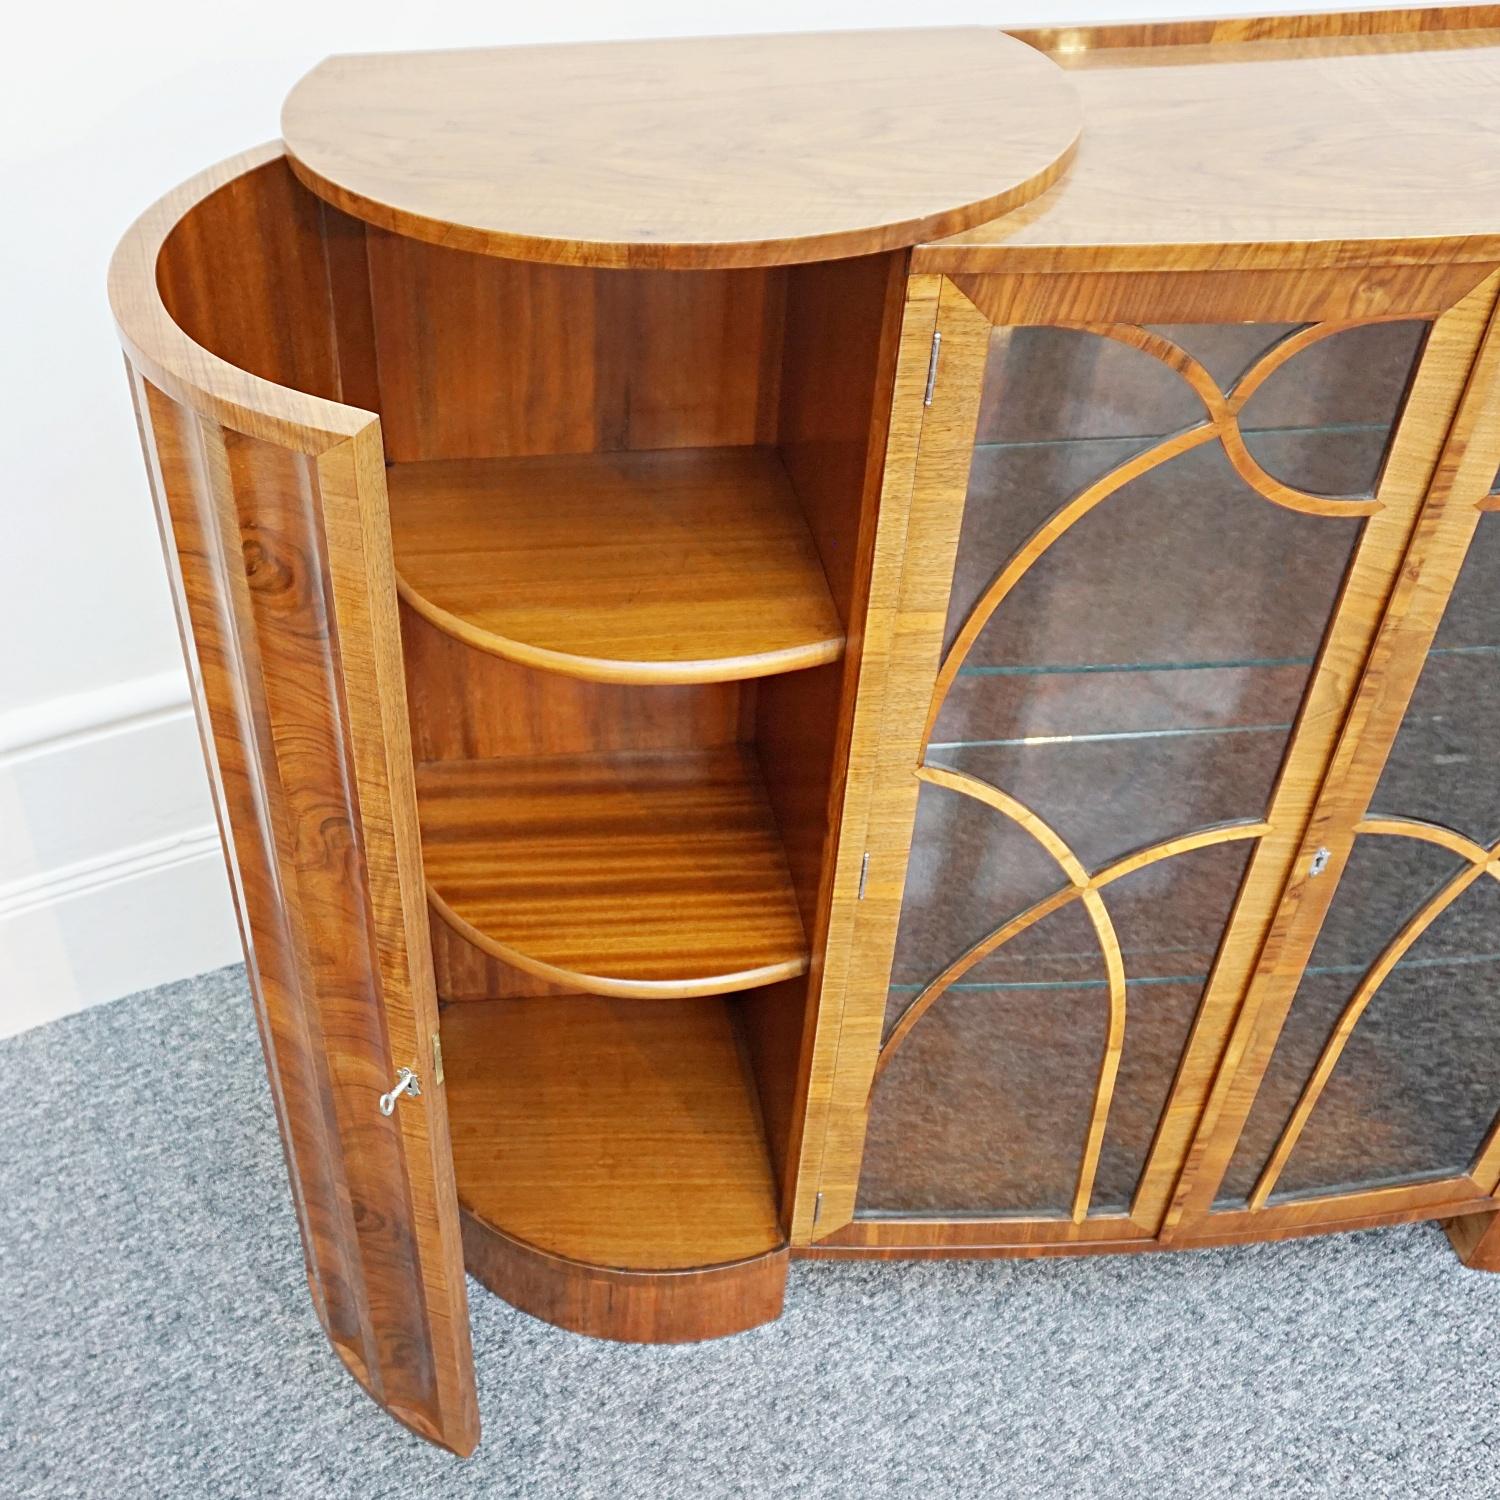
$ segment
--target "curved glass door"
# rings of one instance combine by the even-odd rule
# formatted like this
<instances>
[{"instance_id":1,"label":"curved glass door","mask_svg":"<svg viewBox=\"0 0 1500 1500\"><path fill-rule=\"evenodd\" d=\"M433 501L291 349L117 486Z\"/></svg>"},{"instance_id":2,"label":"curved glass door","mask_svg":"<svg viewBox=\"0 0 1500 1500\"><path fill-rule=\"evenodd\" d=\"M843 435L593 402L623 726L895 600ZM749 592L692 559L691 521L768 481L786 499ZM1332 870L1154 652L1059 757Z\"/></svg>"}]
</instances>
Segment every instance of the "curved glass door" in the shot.
<instances>
[{"instance_id":1,"label":"curved glass door","mask_svg":"<svg viewBox=\"0 0 1500 1500\"><path fill-rule=\"evenodd\" d=\"M920 795L858 1193L856 1217L1087 1219L1128 1215L1245 873L1268 811L1426 332L1423 322L1369 324L1028 327L993 334L940 666L919 764Z\"/></svg>"}]
</instances>

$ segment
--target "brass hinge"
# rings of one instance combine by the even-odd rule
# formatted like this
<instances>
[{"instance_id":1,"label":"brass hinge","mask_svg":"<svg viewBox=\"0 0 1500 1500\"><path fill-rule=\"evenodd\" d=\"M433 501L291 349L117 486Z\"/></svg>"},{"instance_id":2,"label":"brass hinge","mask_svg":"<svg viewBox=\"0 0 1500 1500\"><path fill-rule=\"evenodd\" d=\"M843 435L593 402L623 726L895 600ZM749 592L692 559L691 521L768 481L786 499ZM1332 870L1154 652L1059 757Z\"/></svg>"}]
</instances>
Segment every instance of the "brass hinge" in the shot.
<instances>
[{"instance_id":1,"label":"brass hinge","mask_svg":"<svg viewBox=\"0 0 1500 1500\"><path fill-rule=\"evenodd\" d=\"M821 1217L824 1193L820 1191L815 1194L813 1210L812 1220L813 1226L817 1225Z\"/></svg>"},{"instance_id":2,"label":"brass hinge","mask_svg":"<svg viewBox=\"0 0 1500 1500\"><path fill-rule=\"evenodd\" d=\"M435 1085L440 1086L444 1083L444 1076L440 1037L438 1031L431 1034L431 1045L433 1065L433 1077Z\"/></svg>"},{"instance_id":3,"label":"brass hinge","mask_svg":"<svg viewBox=\"0 0 1500 1500\"><path fill-rule=\"evenodd\" d=\"M941 345L941 332L934 331L932 342L923 403L924 407L930 406L933 400Z\"/></svg>"},{"instance_id":4,"label":"brass hinge","mask_svg":"<svg viewBox=\"0 0 1500 1500\"><path fill-rule=\"evenodd\" d=\"M860 871L860 875L856 899L861 902L865 897L870 861L870 854L868 851L863 854Z\"/></svg>"}]
</instances>

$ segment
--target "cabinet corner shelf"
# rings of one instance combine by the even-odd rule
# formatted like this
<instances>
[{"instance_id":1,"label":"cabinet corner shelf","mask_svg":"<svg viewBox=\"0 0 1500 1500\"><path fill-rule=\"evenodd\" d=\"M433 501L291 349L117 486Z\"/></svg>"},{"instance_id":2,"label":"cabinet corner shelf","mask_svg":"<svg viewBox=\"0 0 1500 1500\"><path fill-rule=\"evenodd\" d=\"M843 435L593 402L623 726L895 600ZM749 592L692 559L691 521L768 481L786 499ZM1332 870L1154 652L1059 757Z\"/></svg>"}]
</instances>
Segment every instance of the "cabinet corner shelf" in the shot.
<instances>
[{"instance_id":1,"label":"cabinet corner shelf","mask_svg":"<svg viewBox=\"0 0 1500 1500\"><path fill-rule=\"evenodd\" d=\"M453 1060L447 1078L455 1170L468 1261L478 1277L520 1307L577 1331L612 1337L665 1337L673 1342L713 1336L761 1323L779 1312L786 1271L786 1244L752 1078L746 1066L730 998L649 1002L571 995L449 1006L442 1023ZM696 1304L692 1316L661 1321L660 1296L677 1285Z\"/></svg>"},{"instance_id":2,"label":"cabinet corner shelf","mask_svg":"<svg viewBox=\"0 0 1500 1500\"><path fill-rule=\"evenodd\" d=\"M706 750L544 756L426 764L418 769L418 794L429 902L467 940L494 957L557 984L616 997L683 997L719 994L765 985L806 972L808 950L787 864L752 754L736 745Z\"/></svg>"},{"instance_id":3,"label":"cabinet corner shelf","mask_svg":"<svg viewBox=\"0 0 1500 1500\"><path fill-rule=\"evenodd\" d=\"M439 628L474 646L529 666L594 680L648 684L726 681L786 672L835 661L843 652L844 631L786 469L774 447L744 446L396 463L386 472L399 587L408 604Z\"/></svg>"}]
</instances>

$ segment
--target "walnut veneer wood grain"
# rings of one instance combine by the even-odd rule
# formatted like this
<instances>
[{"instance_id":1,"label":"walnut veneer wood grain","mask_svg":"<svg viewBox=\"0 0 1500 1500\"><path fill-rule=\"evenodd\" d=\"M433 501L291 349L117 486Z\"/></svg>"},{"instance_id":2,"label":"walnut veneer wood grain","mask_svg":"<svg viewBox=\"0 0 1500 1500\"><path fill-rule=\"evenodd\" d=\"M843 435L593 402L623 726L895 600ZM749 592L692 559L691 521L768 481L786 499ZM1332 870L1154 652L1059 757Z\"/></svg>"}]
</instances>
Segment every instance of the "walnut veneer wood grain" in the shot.
<instances>
[{"instance_id":1,"label":"walnut veneer wood grain","mask_svg":"<svg viewBox=\"0 0 1500 1500\"><path fill-rule=\"evenodd\" d=\"M1224 1212L1205 1219L1192 1236L1170 1242L1149 1236L1118 1216L1101 1216L1075 1226L1061 1219L858 1219L816 1243L795 1249L798 1255L843 1257L912 1258L969 1257L1022 1258L1089 1253L1213 1247L1290 1239L1318 1233L1351 1231L1461 1215L1483 1217L1494 1200L1470 1179L1450 1180L1299 1199L1255 1213Z\"/></svg>"},{"instance_id":2,"label":"walnut veneer wood grain","mask_svg":"<svg viewBox=\"0 0 1500 1500\"><path fill-rule=\"evenodd\" d=\"M744 997L741 1007L788 1220L795 1197L832 899L839 823L847 780L850 728L858 696L872 553L879 511L887 432L906 286L906 256L894 254L789 270L778 440L848 637L843 660L816 670L758 679L749 716L768 795L782 839L809 942L810 973L803 979L760 989Z\"/></svg>"},{"instance_id":3,"label":"walnut veneer wood grain","mask_svg":"<svg viewBox=\"0 0 1500 1500\"><path fill-rule=\"evenodd\" d=\"M529 261L624 267L746 266L824 260L889 249L975 224L1034 196L1056 178L1076 141L1081 119L1069 81L1049 59L994 29L954 28L671 40L332 57L291 90L281 124L299 177L329 202L387 230L460 248Z\"/></svg>"},{"instance_id":4,"label":"walnut veneer wood grain","mask_svg":"<svg viewBox=\"0 0 1500 1500\"><path fill-rule=\"evenodd\" d=\"M399 590L412 609L468 644L534 667L600 681L655 683L722 681L789 671L835 660L843 650L843 629L785 469L775 449L749 446L399 464L387 471Z\"/></svg>"},{"instance_id":5,"label":"walnut veneer wood grain","mask_svg":"<svg viewBox=\"0 0 1500 1500\"><path fill-rule=\"evenodd\" d=\"M1341 16L1321 17L1305 37L1275 21L1247 23L1251 35L1262 25L1284 39L1177 44L1173 26L1158 45L1094 47L1090 28L1057 37L1056 57L1080 93L1087 123L1076 157L1063 179L1043 197L989 223L916 250L913 268L925 271L1233 270L1500 259L1500 136L1490 125L1500 73L1500 31L1452 29L1477 20L1496 27L1494 8L1458 7L1456 13L1401 11L1377 27L1352 16L1344 36Z\"/></svg>"},{"instance_id":6,"label":"walnut veneer wood grain","mask_svg":"<svg viewBox=\"0 0 1500 1500\"><path fill-rule=\"evenodd\" d=\"M938 656L970 458L990 325L955 288L941 277L913 276L907 282L894 370L894 391L873 550L857 699L847 733L847 773L828 909L818 1023L808 1066L806 1116L793 1221L793 1244L805 1243L814 1233L815 1215L825 1233L853 1217L866 1116L918 792L912 771ZM930 407L927 392L934 333L943 338Z\"/></svg>"},{"instance_id":7,"label":"walnut veneer wood grain","mask_svg":"<svg viewBox=\"0 0 1500 1500\"><path fill-rule=\"evenodd\" d=\"M809 955L786 863L753 756L739 746L697 751L603 754L427 764L417 773L428 895L441 915L484 951L543 978L603 995L649 997L710 995L766 984L805 972Z\"/></svg>"},{"instance_id":8,"label":"walnut veneer wood grain","mask_svg":"<svg viewBox=\"0 0 1500 1500\"><path fill-rule=\"evenodd\" d=\"M1500 69L1500 13L1463 9L1030 35L1066 64L993 31L918 31L332 59L298 86L285 116L295 162L271 145L210 170L152 208L119 246L110 283L168 558L318 1318L355 1379L413 1430L464 1453L479 1433L462 1266L536 1315L600 1336L671 1341L746 1328L779 1312L789 1239L828 1254L1053 1253L1231 1242L1440 1217L1469 1264L1492 1266L1500 1130L1458 1176L1281 1201L1263 1184L1242 1209L1212 1203L1338 880L1500 457L1500 332L1481 348L1500 253L1500 138L1490 126ZM1256 849L1128 1213L1091 1214L1086 1182L1106 1140L1122 1007L1101 1069L1071 1214L1023 1219L852 1219L919 778L990 325L1360 321L1436 318L1349 572L1266 817L1243 830ZM1322 517L1335 504L1278 484L1221 434L1235 466L1269 499ZM423 1079L388 1118L375 1105L402 1065ZM387 486L409 600L398 605ZM1331 851L1323 886L1303 875L1315 847ZM433 964L444 988L442 1081Z\"/></svg>"},{"instance_id":9,"label":"walnut veneer wood grain","mask_svg":"<svg viewBox=\"0 0 1500 1500\"><path fill-rule=\"evenodd\" d=\"M417 762L554 754L707 748L738 743L753 709L756 681L682 685L653 685L648 692L630 684L601 683L524 666L471 647L433 625L402 602L400 613L414 751Z\"/></svg>"},{"instance_id":10,"label":"walnut veneer wood grain","mask_svg":"<svg viewBox=\"0 0 1500 1500\"><path fill-rule=\"evenodd\" d=\"M1256 897L1276 896L1265 908L1254 964L1234 989L1239 1005L1163 1228L1164 1236L1188 1232L1209 1210L1338 885L1477 524L1500 454L1500 319L1495 314L1500 275L1493 275L1436 325L1379 492L1387 507L1368 524L1325 658L1331 666L1345 646L1338 636L1355 635L1358 675L1337 720L1322 725L1322 736L1337 726L1337 736L1311 765L1288 763L1279 791L1307 803L1302 829L1283 848L1284 868ZM1326 851L1318 877L1310 874L1314 852ZM1207 1057L1193 1060L1201 1074Z\"/></svg>"},{"instance_id":11,"label":"walnut veneer wood grain","mask_svg":"<svg viewBox=\"0 0 1500 1500\"><path fill-rule=\"evenodd\" d=\"M1472 1269L1494 1272L1500 1271L1500 1214L1492 1212L1472 1214L1448 1220L1444 1227L1450 1242L1464 1264Z\"/></svg>"},{"instance_id":12,"label":"walnut veneer wood grain","mask_svg":"<svg viewBox=\"0 0 1500 1500\"><path fill-rule=\"evenodd\" d=\"M1044 51L1068 57L1105 48L1157 48L1325 38L1359 38L1392 37L1410 33L1439 33L1500 26L1500 6L1491 4L1430 6L1373 10L1343 10L1257 17L1251 16L1015 29L1008 33Z\"/></svg>"}]
</instances>

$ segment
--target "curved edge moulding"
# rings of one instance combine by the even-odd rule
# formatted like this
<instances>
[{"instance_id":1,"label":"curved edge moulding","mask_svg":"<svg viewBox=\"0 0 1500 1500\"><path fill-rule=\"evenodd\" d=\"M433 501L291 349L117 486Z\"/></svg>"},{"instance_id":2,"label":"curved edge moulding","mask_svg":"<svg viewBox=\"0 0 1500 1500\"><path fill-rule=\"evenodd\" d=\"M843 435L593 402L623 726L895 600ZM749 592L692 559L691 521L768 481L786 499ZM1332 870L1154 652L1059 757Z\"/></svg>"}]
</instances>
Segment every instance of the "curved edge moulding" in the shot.
<instances>
[{"instance_id":1,"label":"curved edge moulding","mask_svg":"<svg viewBox=\"0 0 1500 1500\"><path fill-rule=\"evenodd\" d=\"M517 1306L577 1332L622 1340L679 1341L731 1334L779 1315L789 1255L763 1129L728 992L803 974L808 951L781 844L753 756L740 746L629 756L538 757L414 766L406 712L379 417L331 398L346 385L327 297L327 230L271 144L201 173L152 206L124 237L110 268L110 295L129 369L205 734L280 1127L287 1143L314 1304L340 1360L374 1399L423 1436L466 1454L478 1438L463 1266ZM446 1088L431 1085L439 1023L430 962L410 910L425 903L418 809L433 829L432 867L445 873L445 777L518 799L509 830L544 853L535 919L551 964L470 927L476 945L546 977L630 1002L583 994L521 1002L550 1039L576 1024L619 1064L612 1093L592 1074L572 1112L559 1115L549 1079L491 1079L486 1061L516 1054L513 1035L465 1049L463 1021L501 1022L485 1004L453 1007ZM648 1083L663 1090L642 1156L665 1138L667 1157L610 1189L622 1200L573 1226L548 1217L573 1170L585 1195L595 1176L577 1143L640 1136L639 1100ZM493 1158L495 1143L472 1125L497 1096L521 1102L520 1117L555 1124L555 1140L536 1143L532 1165L564 1177L528 1205L524 1164L500 1197L467 1189L466 1162ZM569 921L593 922L565 892L568 860L617 862L634 904L600 911L606 962L611 931L625 933L619 979L602 973ZM586 846L554 854L527 811L572 820ZM375 1105L401 1065L427 1084L383 1121ZM697 1046L640 1053L640 1018ZM697 1141L679 1096L717 1111L718 1129ZM662 871L655 906L635 874L643 853ZM238 301L197 274L205 260L245 291ZM634 1257L602 1237L646 1224ZM255 243L245 226L264 217L287 232ZM319 1090L333 1068L352 1083L332 1100ZM701 1176L703 1225L682 1202ZM398 1327L373 1324L374 1305L401 1309Z\"/></svg>"},{"instance_id":2,"label":"curved edge moulding","mask_svg":"<svg viewBox=\"0 0 1500 1500\"><path fill-rule=\"evenodd\" d=\"M759 1113L742 1067L738 1024L726 999L621 1002L585 996L558 996L503 1005L457 1004L444 1017L444 1035L452 1058L447 1085L460 1123L452 1142L467 1266L478 1279L518 1308L576 1332L630 1342L687 1342L742 1331L779 1315L789 1257Z\"/></svg>"}]
</instances>

